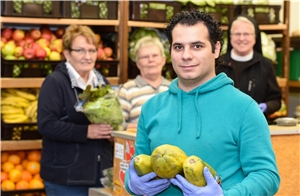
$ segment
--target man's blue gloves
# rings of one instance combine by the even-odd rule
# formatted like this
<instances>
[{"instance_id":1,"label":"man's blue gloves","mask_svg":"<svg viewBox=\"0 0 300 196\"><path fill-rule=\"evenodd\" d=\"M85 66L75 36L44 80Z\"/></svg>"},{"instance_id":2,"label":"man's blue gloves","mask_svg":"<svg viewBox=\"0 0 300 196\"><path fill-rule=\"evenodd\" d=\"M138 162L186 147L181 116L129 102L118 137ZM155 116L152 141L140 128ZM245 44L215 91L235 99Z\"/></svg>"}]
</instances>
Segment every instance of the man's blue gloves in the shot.
<instances>
[{"instance_id":1,"label":"man's blue gloves","mask_svg":"<svg viewBox=\"0 0 300 196\"><path fill-rule=\"evenodd\" d=\"M263 113L266 111L267 107L266 103L261 103L260 102L259 107Z\"/></svg>"},{"instance_id":2,"label":"man's blue gloves","mask_svg":"<svg viewBox=\"0 0 300 196\"><path fill-rule=\"evenodd\" d=\"M132 159L129 166L129 177L128 186L129 188L134 194L139 195L155 195L159 193L168 188L171 184L170 180L166 179L153 179L157 176L154 171L150 173L142 176L141 177L139 176L134 168L134 159Z\"/></svg>"},{"instance_id":3,"label":"man's blue gloves","mask_svg":"<svg viewBox=\"0 0 300 196\"><path fill-rule=\"evenodd\" d=\"M207 184L205 187L199 187L192 184L188 182L185 178L178 174L177 173L176 178L174 178L170 179L172 183L173 184L179 187L182 191L184 196L223 196L223 192L222 189L215 179L213 177L207 167L205 167L204 170L204 176L206 180Z\"/></svg>"}]
</instances>

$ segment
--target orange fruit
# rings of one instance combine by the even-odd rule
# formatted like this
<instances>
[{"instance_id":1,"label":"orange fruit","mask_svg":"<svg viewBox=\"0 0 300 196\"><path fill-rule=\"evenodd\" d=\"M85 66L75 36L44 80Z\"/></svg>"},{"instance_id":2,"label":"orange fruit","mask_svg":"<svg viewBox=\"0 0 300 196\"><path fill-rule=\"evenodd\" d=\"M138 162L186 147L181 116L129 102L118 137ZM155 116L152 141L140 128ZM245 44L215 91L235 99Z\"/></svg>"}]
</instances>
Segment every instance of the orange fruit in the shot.
<instances>
[{"instance_id":1,"label":"orange fruit","mask_svg":"<svg viewBox=\"0 0 300 196\"><path fill-rule=\"evenodd\" d=\"M8 174L9 178L10 181L11 179L11 181L16 183L17 182L21 180L21 171L16 169L12 169Z\"/></svg>"},{"instance_id":2,"label":"orange fruit","mask_svg":"<svg viewBox=\"0 0 300 196\"><path fill-rule=\"evenodd\" d=\"M8 152L1 152L1 163L7 162L9 154Z\"/></svg>"},{"instance_id":3,"label":"orange fruit","mask_svg":"<svg viewBox=\"0 0 300 196\"><path fill-rule=\"evenodd\" d=\"M10 156L9 154L8 161L9 162L10 162L14 164L15 165L20 164L21 160L21 158L16 154L11 154Z\"/></svg>"},{"instance_id":4,"label":"orange fruit","mask_svg":"<svg viewBox=\"0 0 300 196\"><path fill-rule=\"evenodd\" d=\"M34 175L39 173L40 171L40 163L36 161L29 161L26 167L26 170L30 172L30 173Z\"/></svg>"},{"instance_id":5,"label":"orange fruit","mask_svg":"<svg viewBox=\"0 0 300 196\"><path fill-rule=\"evenodd\" d=\"M23 159L21 162L22 165L24 169L25 169L29 161L27 159Z\"/></svg>"},{"instance_id":6,"label":"orange fruit","mask_svg":"<svg viewBox=\"0 0 300 196\"><path fill-rule=\"evenodd\" d=\"M28 183L31 179L32 181L33 176L32 175L29 171L25 170L24 169L21 173L21 180L26 180Z\"/></svg>"},{"instance_id":7,"label":"orange fruit","mask_svg":"<svg viewBox=\"0 0 300 196\"><path fill-rule=\"evenodd\" d=\"M26 152L24 151L17 151L16 154L22 159L24 159L26 156Z\"/></svg>"},{"instance_id":8,"label":"orange fruit","mask_svg":"<svg viewBox=\"0 0 300 196\"><path fill-rule=\"evenodd\" d=\"M4 171L8 173L9 171L10 173L10 169L11 171L14 167L14 164L10 162L4 162L6 163L2 164L2 171Z\"/></svg>"},{"instance_id":9,"label":"orange fruit","mask_svg":"<svg viewBox=\"0 0 300 196\"><path fill-rule=\"evenodd\" d=\"M41 152L37 150L31 150L33 151L29 151L29 153L27 155L27 159L30 161L38 161L39 162L41 158Z\"/></svg>"},{"instance_id":10,"label":"orange fruit","mask_svg":"<svg viewBox=\"0 0 300 196\"><path fill-rule=\"evenodd\" d=\"M9 180L6 180L2 182L1 185L1 189L4 190L15 190L15 186L14 182L13 182Z\"/></svg>"},{"instance_id":11,"label":"orange fruit","mask_svg":"<svg viewBox=\"0 0 300 196\"><path fill-rule=\"evenodd\" d=\"M1 171L1 182L2 182L8 179L8 173L6 172Z\"/></svg>"},{"instance_id":12,"label":"orange fruit","mask_svg":"<svg viewBox=\"0 0 300 196\"><path fill-rule=\"evenodd\" d=\"M44 185L40 180L36 179L32 179L29 183L29 188L32 189L37 189L44 188Z\"/></svg>"},{"instance_id":13,"label":"orange fruit","mask_svg":"<svg viewBox=\"0 0 300 196\"><path fill-rule=\"evenodd\" d=\"M36 174L32 177L35 179L37 179L41 181L42 183L43 181L43 180L40 175L39 173L37 174Z\"/></svg>"},{"instance_id":14,"label":"orange fruit","mask_svg":"<svg viewBox=\"0 0 300 196\"><path fill-rule=\"evenodd\" d=\"M21 171L24 169L22 165L20 164L16 165L15 164L15 169L17 169Z\"/></svg>"},{"instance_id":15,"label":"orange fruit","mask_svg":"<svg viewBox=\"0 0 300 196\"><path fill-rule=\"evenodd\" d=\"M16 190L29 189L29 182L28 182L24 180L21 180L17 182L15 186L15 188Z\"/></svg>"}]
</instances>

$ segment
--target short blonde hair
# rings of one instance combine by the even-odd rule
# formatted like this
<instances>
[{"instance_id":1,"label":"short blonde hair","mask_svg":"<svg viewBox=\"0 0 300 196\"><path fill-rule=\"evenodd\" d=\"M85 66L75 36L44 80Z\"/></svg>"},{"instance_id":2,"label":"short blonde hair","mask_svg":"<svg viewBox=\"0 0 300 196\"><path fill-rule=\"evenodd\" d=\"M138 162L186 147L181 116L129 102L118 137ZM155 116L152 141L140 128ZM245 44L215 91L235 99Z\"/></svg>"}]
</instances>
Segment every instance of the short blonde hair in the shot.
<instances>
[{"instance_id":1,"label":"short blonde hair","mask_svg":"<svg viewBox=\"0 0 300 196\"><path fill-rule=\"evenodd\" d=\"M134 48L134 53L137 54L140 49L147 46L157 46L161 52L161 54L164 58L165 57L164 48L163 44L162 43L159 38L155 37L147 36L145 37L144 37L140 39L139 39ZM138 56L136 54L136 60L138 60Z\"/></svg>"},{"instance_id":2,"label":"short blonde hair","mask_svg":"<svg viewBox=\"0 0 300 196\"><path fill-rule=\"evenodd\" d=\"M255 28L255 27L253 23L248 19L247 18L242 16L238 16L236 19L236 20L233 21L231 26L234 26L232 25L238 21L243 21L251 25L253 30L254 35L256 36L257 31L256 33ZM230 33L232 33L232 27L230 30Z\"/></svg>"},{"instance_id":3,"label":"short blonde hair","mask_svg":"<svg viewBox=\"0 0 300 196\"><path fill-rule=\"evenodd\" d=\"M97 43L97 39L95 34L88 26L72 24L73 25L68 26L62 39L63 47L63 49L67 50L71 50L74 39L78 36L84 36L89 44L93 44L96 48L98 47Z\"/></svg>"}]
</instances>

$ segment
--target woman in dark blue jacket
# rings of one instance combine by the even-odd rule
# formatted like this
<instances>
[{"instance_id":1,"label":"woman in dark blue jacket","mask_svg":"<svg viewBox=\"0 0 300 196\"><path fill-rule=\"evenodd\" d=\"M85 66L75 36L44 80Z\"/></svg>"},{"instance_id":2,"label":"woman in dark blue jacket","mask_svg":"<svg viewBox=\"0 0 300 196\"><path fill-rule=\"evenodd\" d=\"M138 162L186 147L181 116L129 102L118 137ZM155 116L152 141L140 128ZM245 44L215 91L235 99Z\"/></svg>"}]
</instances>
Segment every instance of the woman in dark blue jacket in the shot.
<instances>
[{"instance_id":1,"label":"woman in dark blue jacket","mask_svg":"<svg viewBox=\"0 0 300 196\"><path fill-rule=\"evenodd\" d=\"M262 55L262 47L259 27L254 19L246 15L242 15L235 18L229 26L228 33L228 40L227 53L223 57L224 63L218 66L216 69L217 74L223 72L227 74L234 82L235 87L239 89L253 98L258 103L260 108L266 117L280 109L281 105L281 92L276 79L276 75L271 61Z\"/></svg>"},{"instance_id":2,"label":"woman in dark blue jacket","mask_svg":"<svg viewBox=\"0 0 300 196\"><path fill-rule=\"evenodd\" d=\"M112 166L113 160L113 156L111 140L111 136L112 126L105 124L91 124L84 113L75 111L74 106L78 100L78 95L89 85L95 87L101 84L104 85L109 83L94 67L97 56L97 40L95 35L89 27L85 26L71 25L66 30L63 40L64 55L67 61L59 64L51 75L47 76L41 88L38 103L38 125L39 131L43 138L42 148L41 171L41 176L44 181L47 196L68 195L83 195L87 196L89 187L101 187L100 178L102 175L101 171Z\"/></svg>"}]
</instances>

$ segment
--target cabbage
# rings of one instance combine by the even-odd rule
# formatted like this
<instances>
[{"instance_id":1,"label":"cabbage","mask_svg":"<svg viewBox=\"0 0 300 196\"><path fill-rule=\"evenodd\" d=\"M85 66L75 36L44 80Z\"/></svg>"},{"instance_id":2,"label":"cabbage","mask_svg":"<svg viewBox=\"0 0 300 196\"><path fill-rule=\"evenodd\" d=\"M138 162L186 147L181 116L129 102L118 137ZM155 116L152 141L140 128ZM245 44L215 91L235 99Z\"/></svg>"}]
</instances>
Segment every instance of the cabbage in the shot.
<instances>
[{"instance_id":1,"label":"cabbage","mask_svg":"<svg viewBox=\"0 0 300 196\"><path fill-rule=\"evenodd\" d=\"M108 124L112 126L113 130L120 130L121 126L124 121L123 113L122 112L122 108L120 104L119 99L115 91L111 89L109 85L104 87L100 86L97 88L92 89L89 84L86 89L79 95L81 101L75 106L76 110L84 113L87 117L91 123Z\"/></svg>"}]
</instances>

